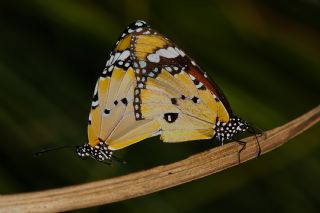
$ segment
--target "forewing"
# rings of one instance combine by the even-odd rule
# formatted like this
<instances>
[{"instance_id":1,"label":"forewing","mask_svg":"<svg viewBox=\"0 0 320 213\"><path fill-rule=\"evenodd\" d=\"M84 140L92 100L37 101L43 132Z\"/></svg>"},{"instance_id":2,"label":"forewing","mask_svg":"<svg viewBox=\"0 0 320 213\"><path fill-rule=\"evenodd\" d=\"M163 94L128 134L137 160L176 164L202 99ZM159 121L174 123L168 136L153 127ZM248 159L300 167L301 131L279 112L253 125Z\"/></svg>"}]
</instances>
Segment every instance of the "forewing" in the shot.
<instances>
[{"instance_id":1,"label":"forewing","mask_svg":"<svg viewBox=\"0 0 320 213\"><path fill-rule=\"evenodd\" d=\"M136 86L136 78L134 70L132 67L132 30L140 27L144 27L144 22L137 22L132 26L127 28L120 38L110 56L103 71L96 84L88 124L88 132L89 144L94 147L101 141L107 142L109 149L119 149L149 137L156 135L159 130L159 124L152 120L136 121L133 107L134 89Z\"/></svg>"}]
</instances>

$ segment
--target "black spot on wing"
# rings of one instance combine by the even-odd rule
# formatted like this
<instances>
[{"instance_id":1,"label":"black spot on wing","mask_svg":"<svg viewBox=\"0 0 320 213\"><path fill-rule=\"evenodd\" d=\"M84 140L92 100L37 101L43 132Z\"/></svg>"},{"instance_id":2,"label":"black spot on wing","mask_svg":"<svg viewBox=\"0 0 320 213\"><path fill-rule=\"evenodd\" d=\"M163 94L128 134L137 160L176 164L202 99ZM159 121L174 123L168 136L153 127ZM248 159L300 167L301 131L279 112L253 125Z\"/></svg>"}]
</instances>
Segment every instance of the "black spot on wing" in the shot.
<instances>
[{"instance_id":1,"label":"black spot on wing","mask_svg":"<svg viewBox=\"0 0 320 213\"><path fill-rule=\"evenodd\" d=\"M164 118L168 123L172 123L176 121L178 117L178 113L165 113L164 116Z\"/></svg>"},{"instance_id":2,"label":"black spot on wing","mask_svg":"<svg viewBox=\"0 0 320 213\"><path fill-rule=\"evenodd\" d=\"M98 94L96 93L93 97L93 102L99 101L98 100Z\"/></svg>"},{"instance_id":3,"label":"black spot on wing","mask_svg":"<svg viewBox=\"0 0 320 213\"><path fill-rule=\"evenodd\" d=\"M199 98L195 96L191 99L194 103L199 103Z\"/></svg>"},{"instance_id":4,"label":"black spot on wing","mask_svg":"<svg viewBox=\"0 0 320 213\"><path fill-rule=\"evenodd\" d=\"M110 110L106 109L104 111L105 116L106 114L107 116L110 112Z\"/></svg>"},{"instance_id":5,"label":"black spot on wing","mask_svg":"<svg viewBox=\"0 0 320 213\"><path fill-rule=\"evenodd\" d=\"M121 102L125 105L129 104L128 103L127 98L123 98L122 100L121 98Z\"/></svg>"},{"instance_id":6,"label":"black spot on wing","mask_svg":"<svg viewBox=\"0 0 320 213\"><path fill-rule=\"evenodd\" d=\"M92 109L96 109L98 106L99 105L98 100L98 93L94 94L92 103L91 107Z\"/></svg>"},{"instance_id":7,"label":"black spot on wing","mask_svg":"<svg viewBox=\"0 0 320 213\"><path fill-rule=\"evenodd\" d=\"M174 105L179 105L177 103L177 99L175 98L171 98L171 103Z\"/></svg>"}]
</instances>

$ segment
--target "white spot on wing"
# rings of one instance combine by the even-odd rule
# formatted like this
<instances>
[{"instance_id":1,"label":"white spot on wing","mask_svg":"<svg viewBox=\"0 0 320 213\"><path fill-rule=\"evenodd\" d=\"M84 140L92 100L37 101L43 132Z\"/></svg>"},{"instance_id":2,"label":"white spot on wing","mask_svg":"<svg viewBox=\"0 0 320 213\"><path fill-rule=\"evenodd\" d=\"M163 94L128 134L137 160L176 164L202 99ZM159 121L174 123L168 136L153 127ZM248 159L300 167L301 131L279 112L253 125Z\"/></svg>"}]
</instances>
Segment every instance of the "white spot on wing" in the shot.
<instances>
[{"instance_id":1,"label":"white spot on wing","mask_svg":"<svg viewBox=\"0 0 320 213\"><path fill-rule=\"evenodd\" d=\"M118 51L114 56L113 60L112 60L111 64L114 64L115 61L117 61L120 55L120 54Z\"/></svg>"},{"instance_id":2,"label":"white spot on wing","mask_svg":"<svg viewBox=\"0 0 320 213\"><path fill-rule=\"evenodd\" d=\"M175 49L183 58L185 55L185 53L181 50L179 48L175 47Z\"/></svg>"},{"instance_id":3,"label":"white spot on wing","mask_svg":"<svg viewBox=\"0 0 320 213\"><path fill-rule=\"evenodd\" d=\"M165 69L170 72L172 72L172 68L170 67L166 67Z\"/></svg>"},{"instance_id":4,"label":"white spot on wing","mask_svg":"<svg viewBox=\"0 0 320 213\"><path fill-rule=\"evenodd\" d=\"M138 21L134 24L139 27L143 25L144 24L140 21Z\"/></svg>"},{"instance_id":5,"label":"white spot on wing","mask_svg":"<svg viewBox=\"0 0 320 213\"><path fill-rule=\"evenodd\" d=\"M113 70L114 66L113 65L108 68L108 72L111 72Z\"/></svg>"},{"instance_id":6,"label":"white spot on wing","mask_svg":"<svg viewBox=\"0 0 320 213\"><path fill-rule=\"evenodd\" d=\"M93 102L92 103L93 108L94 107L98 106L99 102L98 100Z\"/></svg>"},{"instance_id":7,"label":"white spot on wing","mask_svg":"<svg viewBox=\"0 0 320 213\"><path fill-rule=\"evenodd\" d=\"M139 61L140 67L142 68L146 67L146 62L144 61Z\"/></svg>"},{"instance_id":8,"label":"white spot on wing","mask_svg":"<svg viewBox=\"0 0 320 213\"><path fill-rule=\"evenodd\" d=\"M161 49L157 51L158 54L163 57L168 58L174 58L178 56L179 54L171 47L166 48L168 49Z\"/></svg>"},{"instance_id":9,"label":"white spot on wing","mask_svg":"<svg viewBox=\"0 0 320 213\"><path fill-rule=\"evenodd\" d=\"M198 89L202 87L203 85L203 83L199 82L198 86L197 84L196 87L197 89L198 87Z\"/></svg>"},{"instance_id":10,"label":"white spot on wing","mask_svg":"<svg viewBox=\"0 0 320 213\"><path fill-rule=\"evenodd\" d=\"M110 65L113 60L114 56L113 54L112 54L107 62L106 66L107 64L107 66Z\"/></svg>"},{"instance_id":11,"label":"white spot on wing","mask_svg":"<svg viewBox=\"0 0 320 213\"><path fill-rule=\"evenodd\" d=\"M160 59L159 55L156 53L154 54L149 54L147 57L147 59L151 62L155 63L159 63Z\"/></svg>"},{"instance_id":12,"label":"white spot on wing","mask_svg":"<svg viewBox=\"0 0 320 213\"><path fill-rule=\"evenodd\" d=\"M130 53L130 51L129 50L125 50L127 51L122 52L118 59L119 60L125 61L124 60L129 57Z\"/></svg>"},{"instance_id":13,"label":"white spot on wing","mask_svg":"<svg viewBox=\"0 0 320 213\"><path fill-rule=\"evenodd\" d=\"M189 74L189 75L191 79L191 80L195 80L196 79L193 75Z\"/></svg>"}]
</instances>

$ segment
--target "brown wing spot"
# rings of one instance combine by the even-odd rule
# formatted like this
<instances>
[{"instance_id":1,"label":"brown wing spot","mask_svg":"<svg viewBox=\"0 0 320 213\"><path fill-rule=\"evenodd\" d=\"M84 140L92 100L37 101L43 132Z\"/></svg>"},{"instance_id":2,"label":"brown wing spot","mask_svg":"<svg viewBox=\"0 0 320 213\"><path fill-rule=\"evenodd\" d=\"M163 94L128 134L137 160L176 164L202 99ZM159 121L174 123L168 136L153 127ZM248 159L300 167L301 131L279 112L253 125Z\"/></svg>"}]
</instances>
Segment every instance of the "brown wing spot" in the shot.
<instances>
[{"instance_id":1,"label":"brown wing spot","mask_svg":"<svg viewBox=\"0 0 320 213\"><path fill-rule=\"evenodd\" d=\"M123 98L122 100L121 98L121 101L124 105L128 105L128 101L127 98Z\"/></svg>"},{"instance_id":2,"label":"brown wing spot","mask_svg":"<svg viewBox=\"0 0 320 213\"><path fill-rule=\"evenodd\" d=\"M171 103L174 105L179 105L177 103L177 99L175 98L171 98Z\"/></svg>"}]
</instances>

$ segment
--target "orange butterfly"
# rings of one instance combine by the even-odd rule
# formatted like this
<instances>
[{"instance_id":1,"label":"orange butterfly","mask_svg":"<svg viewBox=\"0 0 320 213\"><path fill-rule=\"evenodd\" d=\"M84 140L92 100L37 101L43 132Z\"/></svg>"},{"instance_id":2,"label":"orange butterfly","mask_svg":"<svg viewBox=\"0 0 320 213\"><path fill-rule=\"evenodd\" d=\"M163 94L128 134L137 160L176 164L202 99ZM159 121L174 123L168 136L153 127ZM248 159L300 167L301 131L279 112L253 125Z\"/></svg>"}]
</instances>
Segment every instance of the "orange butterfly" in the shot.
<instances>
[{"instance_id":1,"label":"orange butterfly","mask_svg":"<svg viewBox=\"0 0 320 213\"><path fill-rule=\"evenodd\" d=\"M202 71L196 63L178 47L163 35L150 28L144 21L136 21L129 26L120 37L106 64L106 66L96 84L88 124L88 137L89 143L78 147L77 154L81 157L89 156L99 161L112 160L112 151L117 150L151 137L159 135L161 140L172 143L194 140L215 138L222 142L234 139L234 136L249 129L248 123L233 115L229 104L223 93L214 82L209 79L206 73Z\"/></svg>"}]
</instances>

